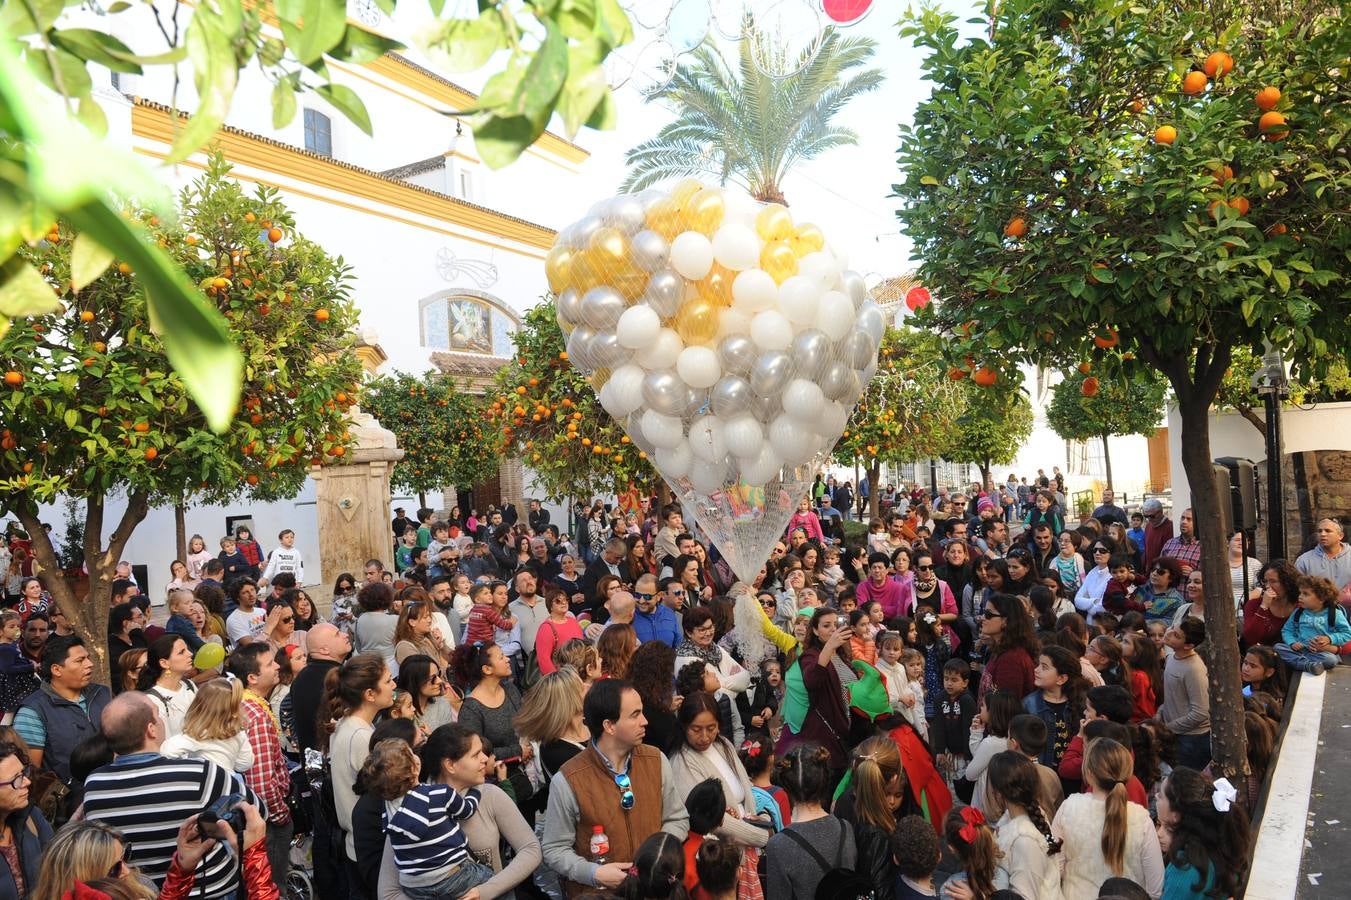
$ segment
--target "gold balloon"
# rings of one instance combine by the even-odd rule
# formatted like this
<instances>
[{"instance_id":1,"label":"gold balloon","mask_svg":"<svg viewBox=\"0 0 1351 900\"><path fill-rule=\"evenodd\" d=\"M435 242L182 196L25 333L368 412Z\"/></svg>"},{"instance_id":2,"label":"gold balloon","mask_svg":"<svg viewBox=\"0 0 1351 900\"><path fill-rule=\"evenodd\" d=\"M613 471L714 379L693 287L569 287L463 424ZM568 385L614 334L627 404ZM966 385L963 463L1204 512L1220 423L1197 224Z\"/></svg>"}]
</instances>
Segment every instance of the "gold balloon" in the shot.
<instances>
[{"instance_id":1,"label":"gold balloon","mask_svg":"<svg viewBox=\"0 0 1351 900\"><path fill-rule=\"evenodd\" d=\"M561 244L553 247L546 257L545 264L546 277L552 292L556 294L560 293L566 288L571 276L571 265L573 258L573 250Z\"/></svg>"},{"instance_id":2,"label":"gold balloon","mask_svg":"<svg viewBox=\"0 0 1351 900\"><path fill-rule=\"evenodd\" d=\"M574 326L565 320L561 314L562 313L556 313L556 320L562 332L565 336L570 335L574 328Z\"/></svg>"},{"instance_id":3,"label":"gold balloon","mask_svg":"<svg viewBox=\"0 0 1351 900\"><path fill-rule=\"evenodd\" d=\"M805 256L810 253L823 250L825 245L825 236L819 227L810 223L806 223L797 228L794 236L790 242L794 250L799 257Z\"/></svg>"},{"instance_id":4,"label":"gold balloon","mask_svg":"<svg viewBox=\"0 0 1351 900\"><path fill-rule=\"evenodd\" d=\"M727 268L715 262L709 274L695 285L699 296L704 299L719 306L730 307L732 303L732 283L738 273Z\"/></svg>"},{"instance_id":5,"label":"gold balloon","mask_svg":"<svg viewBox=\"0 0 1351 900\"><path fill-rule=\"evenodd\" d=\"M781 204L771 203L759 212L756 219L756 231L763 241L775 241L789 239L793 234L793 225L791 213Z\"/></svg>"},{"instance_id":6,"label":"gold balloon","mask_svg":"<svg viewBox=\"0 0 1351 900\"><path fill-rule=\"evenodd\" d=\"M590 378L590 382L596 392L599 392L605 385L611 377L611 369L603 367L594 370Z\"/></svg>"},{"instance_id":7,"label":"gold balloon","mask_svg":"<svg viewBox=\"0 0 1351 900\"><path fill-rule=\"evenodd\" d=\"M589 250L582 250L574 253L571 262L571 286L579 295L584 294L593 287L604 283L604 276L593 253Z\"/></svg>"},{"instance_id":8,"label":"gold balloon","mask_svg":"<svg viewBox=\"0 0 1351 900\"><path fill-rule=\"evenodd\" d=\"M696 179L689 178L683 180L676 185L671 192L670 198L674 206L678 209L684 209L695 195L704 189L704 185Z\"/></svg>"},{"instance_id":9,"label":"gold balloon","mask_svg":"<svg viewBox=\"0 0 1351 900\"><path fill-rule=\"evenodd\" d=\"M762 250L760 260L760 267L774 279L777 284L781 284L788 278L797 274L799 268L797 255L790 244L784 240L777 240L766 243Z\"/></svg>"},{"instance_id":10,"label":"gold balloon","mask_svg":"<svg viewBox=\"0 0 1351 900\"><path fill-rule=\"evenodd\" d=\"M624 234L617 229L610 227L603 227L594 232L589 242L588 249L592 259L601 272L608 274L620 266L629 257L629 244Z\"/></svg>"},{"instance_id":11,"label":"gold balloon","mask_svg":"<svg viewBox=\"0 0 1351 900\"><path fill-rule=\"evenodd\" d=\"M689 228L710 237L721 225L725 212L725 203L721 191L716 188L704 188L694 195L685 207L685 220Z\"/></svg>"},{"instance_id":12,"label":"gold balloon","mask_svg":"<svg viewBox=\"0 0 1351 900\"><path fill-rule=\"evenodd\" d=\"M674 328L686 345L704 344L710 342L717 334L720 316L719 306L701 297L686 302L677 313L674 319Z\"/></svg>"},{"instance_id":13,"label":"gold balloon","mask_svg":"<svg viewBox=\"0 0 1351 900\"><path fill-rule=\"evenodd\" d=\"M648 211L646 215L646 223L648 228L656 232L669 242L684 229L680 225L680 210L673 201L667 199L656 202Z\"/></svg>"},{"instance_id":14,"label":"gold balloon","mask_svg":"<svg viewBox=\"0 0 1351 900\"><path fill-rule=\"evenodd\" d=\"M646 289L650 274L640 269L635 265L630 257L626 257L610 272L609 283L631 304L641 296Z\"/></svg>"}]
</instances>

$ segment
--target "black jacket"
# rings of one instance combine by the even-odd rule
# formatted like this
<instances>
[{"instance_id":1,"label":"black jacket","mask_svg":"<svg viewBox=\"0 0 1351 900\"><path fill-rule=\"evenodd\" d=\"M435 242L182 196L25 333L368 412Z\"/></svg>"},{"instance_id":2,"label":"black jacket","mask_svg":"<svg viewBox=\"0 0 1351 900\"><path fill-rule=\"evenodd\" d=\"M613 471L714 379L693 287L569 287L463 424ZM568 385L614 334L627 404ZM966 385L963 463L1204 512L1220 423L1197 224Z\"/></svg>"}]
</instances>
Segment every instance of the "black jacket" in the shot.
<instances>
[{"instance_id":1,"label":"black jacket","mask_svg":"<svg viewBox=\"0 0 1351 900\"><path fill-rule=\"evenodd\" d=\"M339 667L340 663L332 660L312 660L295 676L290 693L293 708L296 712L294 725L296 739L302 749L319 749L317 723L323 700L325 678L329 671Z\"/></svg>"},{"instance_id":2,"label":"black jacket","mask_svg":"<svg viewBox=\"0 0 1351 900\"><path fill-rule=\"evenodd\" d=\"M25 809L13 811L8 819L27 890L30 894L36 885L43 851L53 837L53 830L37 807L31 805ZM0 900L18 900L17 886L11 870L4 857L0 855Z\"/></svg>"}]
</instances>

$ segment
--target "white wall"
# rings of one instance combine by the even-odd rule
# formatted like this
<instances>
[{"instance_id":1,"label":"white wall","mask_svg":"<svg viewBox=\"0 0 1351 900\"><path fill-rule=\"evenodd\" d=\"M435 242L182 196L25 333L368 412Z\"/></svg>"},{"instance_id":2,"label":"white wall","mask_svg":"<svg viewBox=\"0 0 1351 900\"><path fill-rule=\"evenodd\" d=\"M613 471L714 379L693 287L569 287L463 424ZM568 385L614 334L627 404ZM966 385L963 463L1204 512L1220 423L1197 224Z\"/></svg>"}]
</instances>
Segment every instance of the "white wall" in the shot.
<instances>
[{"instance_id":1,"label":"white wall","mask_svg":"<svg viewBox=\"0 0 1351 900\"><path fill-rule=\"evenodd\" d=\"M1319 404L1309 409L1286 405L1282 412L1283 454L1320 450L1351 450L1351 402ZM1258 463L1264 462L1267 456L1264 437L1251 423L1234 411L1219 412L1211 411L1209 429L1212 458L1231 456L1250 459ZM1169 455L1172 478L1173 509L1180 510L1190 505L1190 489L1181 459L1181 421L1177 409L1169 411Z\"/></svg>"}]
</instances>

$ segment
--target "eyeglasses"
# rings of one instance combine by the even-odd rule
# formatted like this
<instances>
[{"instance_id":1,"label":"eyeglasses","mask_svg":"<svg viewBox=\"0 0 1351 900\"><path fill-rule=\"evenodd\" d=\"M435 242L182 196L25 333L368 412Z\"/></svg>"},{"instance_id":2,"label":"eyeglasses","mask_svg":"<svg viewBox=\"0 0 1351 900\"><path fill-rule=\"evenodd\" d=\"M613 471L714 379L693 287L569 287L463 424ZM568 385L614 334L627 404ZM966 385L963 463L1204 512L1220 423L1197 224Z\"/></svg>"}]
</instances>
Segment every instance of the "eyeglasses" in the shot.
<instances>
[{"instance_id":1,"label":"eyeglasses","mask_svg":"<svg viewBox=\"0 0 1351 900\"><path fill-rule=\"evenodd\" d=\"M655 595L651 593L637 592L634 593L635 598L641 600L651 600Z\"/></svg>"},{"instance_id":2,"label":"eyeglasses","mask_svg":"<svg viewBox=\"0 0 1351 900\"><path fill-rule=\"evenodd\" d=\"M933 571L935 567L931 564L929 565L919 565L914 567L919 571Z\"/></svg>"},{"instance_id":3,"label":"eyeglasses","mask_svg":"<svg viewBox=\"0 0 1351 900\"><path fill-rule=\"evenodd\" d=\"M1152 574L1169 574L1168 570L1162 567L1156 567L1152 569Z\"/></svg>"},{"instance_id":4,"label":"eyeglasses","mask_svg":"<svg viewBox=\"0 0 1351 900\"><path fill-rule=\"evenodd\" d=\"M682 597L686 596L686 592L683 590L671 590L669 592L672 597Z\"/></svg>"},{"instance_id":5,"label":"eyeglasses","mask_svg":"<svg viewBox=\"0 0 1351 900\"><path fill-rule=\"evenodd\" d=\"M982 611L983 618L988 620L991 619L1003 618L1004 616L996 610L987 608Z\"/></svg>"},{"instance_id":6,"label":"eyeglasses","mask_svg":"<svg viewBox=\"0 0 1351 900\"><path fill-rule=\"evenodd\" d=\"M1096 546L1093 549L1093 553L1108 553L1109 551L1106 547Z\"/></svg>"},{"instance_id":7,"label":"eyeglasses","mask_svg":"<svg viewBox=\"0 0 1351 900\"><path fill-rule=\"evenodd\" d=\"M130 868L130 859L132 848L130 844L124 843L121 857L113 865L110 869L107 877L111 879L120 879L126 870Z\"/></svg>"},{"instance_id":8,"label":"eyeglasses","mask_svg":"<svg viewBox=\"0 0 1351 900\"><path fill-rule=\"evenodd\" d=\"M15 777L7 781L0 781L0 787L8 787L16 790L19 789L19 782L22 781L27 783L31 783L34 770L33 766L25 766Z\"/></svg>"},{"instance_id":9,"label":"eyeglasses","mask_svg":"<svg viewBox=\"0 0 1351 900\"><path fill-rule=\"evenodd\" d=\"M620 790L620 805L623 810L630 810L634 807L635 796L631 788L631 782L628 774L618 774L614 776L615 782Z\"/></svg>"},{"instance_id":10,"label":"eyeglasses","mask_svg":"<svg viewBox=\"0 0 1351 900\"><path fill-rule=\"evenodd\" d=\"M288 616L281 619L281 624L290 624L294 622L294 616Z\"/></svg>"}]
</instances>

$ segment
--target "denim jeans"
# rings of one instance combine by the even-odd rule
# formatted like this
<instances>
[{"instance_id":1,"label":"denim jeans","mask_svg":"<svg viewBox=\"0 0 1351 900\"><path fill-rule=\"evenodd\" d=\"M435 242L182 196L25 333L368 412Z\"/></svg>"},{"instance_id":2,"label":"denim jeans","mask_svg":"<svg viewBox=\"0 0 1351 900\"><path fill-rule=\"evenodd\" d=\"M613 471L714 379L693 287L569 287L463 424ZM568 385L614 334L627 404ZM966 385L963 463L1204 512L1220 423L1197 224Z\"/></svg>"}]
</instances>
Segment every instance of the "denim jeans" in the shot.
<instances>
[{"instance_id":1,"label":"denim jeans","mask_svg":"<svg viewBox=\"0 0 1351 900\"><path fill-rule=\"evenodd\" d=\"M1177 735L1175 740L1178 765L1202 771L1211 763L1211 749L1210 732L1198 735Z\"/></svg>"},{"instance_id":2,"label":"denim jeans","mask_svg":"<svg viewBox=\"0 0 1351 900\"><path fill-rule=\"evenodd\" d=\"M403 893L412 900L452 900L460 897L471 889L480 885L491 879L495 872L489 867L471 859L467 859L449 875L435 884L419 887L401 886Z\"/></svg>"},{"instance_id":3,"label":"denim jeans","mask_svg":"<svg viewBox=\"0 0 1351 900\"><path fill-rule=\"evenodd\" d=\"M1299 650L1293 650L1288 644L1280 643L1274 647L1280 658L1293 669L1305 672L1310 671L1313 663L1321 663L1325 669L1335 668L1340 662L1340 657L1337 653L1316 651L1306 648Z\"/></svg>"},{"instance_id":4,"label":"denim jeans","mask_svg":"<svg viewBox=\"0 0 1351 900\"><path fill-rule=\"evenodd\" d=\"M268 822L266 828L266 850L274 883L284 894L287 876L290 866L290 847L294 832L294 824L289 821L283 824Z\"/></svg>"}]
</instances>

